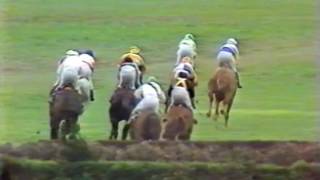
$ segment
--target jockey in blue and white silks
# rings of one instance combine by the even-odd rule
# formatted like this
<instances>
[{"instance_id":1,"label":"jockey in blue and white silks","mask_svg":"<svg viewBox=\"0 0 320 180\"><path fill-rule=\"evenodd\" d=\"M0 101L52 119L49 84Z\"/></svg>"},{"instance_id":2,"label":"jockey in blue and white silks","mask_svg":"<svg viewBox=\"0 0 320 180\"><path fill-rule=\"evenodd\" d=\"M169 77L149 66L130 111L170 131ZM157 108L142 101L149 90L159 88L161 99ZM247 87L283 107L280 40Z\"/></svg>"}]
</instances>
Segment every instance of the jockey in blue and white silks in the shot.
<instances>
[{"instance_id":1,"label":"jockey in blue and white silks","mask_svg":"<svg viewBox=\"0 0 320 180\"><path fill-rule=\"evenodd\" d=\"M233 38L229 38L224 45L221 46L219 50L217 55L217 59L219 67L226 65L235 72L238 83L238 88L242 88L240 81L239 74L236 65L236 61L237 61L239 57L238 42Z\"/></svg>"}]
</instances>

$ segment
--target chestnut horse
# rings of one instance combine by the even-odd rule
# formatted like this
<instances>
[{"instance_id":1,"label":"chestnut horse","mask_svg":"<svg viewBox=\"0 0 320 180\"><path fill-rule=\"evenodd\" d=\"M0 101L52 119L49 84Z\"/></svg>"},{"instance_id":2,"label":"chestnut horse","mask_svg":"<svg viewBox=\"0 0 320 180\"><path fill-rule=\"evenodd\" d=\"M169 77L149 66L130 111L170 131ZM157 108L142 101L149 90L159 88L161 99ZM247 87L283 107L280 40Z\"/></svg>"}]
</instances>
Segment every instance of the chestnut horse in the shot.
<instances>
[{"instance_id":1,"label":"chestnut horse","mask_svg":"<svg viewBox=\"0 0 320 180\"><path fill-rule=\"evenodd\" d=\"M192 132L193 127L194 126L192 125L197 123L193 116L193 112L189 108L182 104L176 104L169 108L165 118L163 119L164 125L164 130L162 136L163 139L172 140L189 140Z\"/></svg>"},{"instance_id":2,"label":"chestnut horse","mask_svg":"<svg viewBox=\"0 0 320 180\"><path fill-rule=\"evenodd\" d=\"M154 112L142 111L135 120L132 121L130 125L130 135L132 140L142 141L145 140L157 140L160 138L161 128L160 117Z\"/></svg>"},{"instance_id":3,"label":"chestnut horse","mask_svg":"<svg viewBox=\"0 0 320 180\"><path fill-rule=\"evenodd\" d=\"M215 104L215 113L214 120L218 120L217 119L219 115L220 114L224 115L225 123L225 127L229 126L228 125L229 113L233 103L234 98L236 94L237 88L237 81L235 75L235 74L231 69L226 66L225 66L217 68L212 78L209 80L208 85L209 106L209 110L207 114L208 117L212 116L211 115L213 101ZM219 108L219 107L222 102L222 108Z\"/></svg>"}]
</instances>

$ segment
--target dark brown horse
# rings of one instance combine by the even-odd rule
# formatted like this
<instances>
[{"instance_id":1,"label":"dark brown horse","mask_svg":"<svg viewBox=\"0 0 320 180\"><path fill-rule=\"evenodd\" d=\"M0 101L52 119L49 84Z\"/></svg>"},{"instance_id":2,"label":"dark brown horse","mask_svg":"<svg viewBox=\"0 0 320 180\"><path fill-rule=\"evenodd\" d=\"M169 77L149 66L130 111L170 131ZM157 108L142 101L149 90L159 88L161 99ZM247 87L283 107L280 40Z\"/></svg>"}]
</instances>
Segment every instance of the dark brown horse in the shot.
<instances>
[{"instance_id":1,"label":"dark brown horse","mask_svg":"<svg viewBox=\"0 0 320 180\"><path fill-rule=\"evenodd\" d=\"M160 118L156 113L152 112L141 112L136 119L131 122L130 127L130 136L132 140L142 141L145 140L157 140L160 138L161 128Z\"/></svg>"},{"instance_id":2,"label":"dark brown horse","mask_svg":"<svg viewBox=\"0 0 320 180\"><path fill-rule=\"evenodd\" d=\"M75 135L79 129L77 123L79 115L81 115L83 111L83 106L82 104L83 100L79 93L71 86L66 86L60 90L56 92L53 101L49 105L51 136L50 134L51 139L57 139L59 134L61 134L59 138L66 139L66 135L70 135L70 138L75 138Z\"/></svg>"},{"instance_id":3,"label":"dark brown horse","mask_svg":"<svg viewBox=\"0 0 320 180\"><path fill-rule=\"evenodd\" d=\"M130 115L136 104L136 99L134 95L134 90L132 90L128 88L117 88L113 94L110 100L109 116L112 127L111 133L109 137L109 139L117 139L118 135L118 128L119 122L124 120L128 122ZM129 128L129 124L127 124L123 127L122 134L122 140L125 140L127 136Z\"/></svg>"},{"instance_id":4,"label":"dark brown horse","mask_svg":"<svg viewBox=\"0 0 320 180\"><path fill-rule=\"evenodd\" d=\"M198 122L194 119L193 114L191 110L185 106L181 104L177 105L173 105L169 110L166 115L166 117L162 120L165 122L163 135L162 136L163 139L172 140L189 140L192 132L193 126L193 125L197 123Z\"/></svg>"},{"instance_id":5,"label":"dark brown horse","mask_svg":"<svg viewBox=\"0 0 320 180\"><path fill-rule=\"evenodd\" d=\"M225 66L218 68L211 79L209 80L208 85L209 106L209 110L207 114L208 118L209 117L211 116L212 106L213 102L215 102L215 113L214 120L218 120L217 119L220 113L224 115L225 123L225 127L229 126L228 125L229 113L233 103L234 98L236 94L237 88L237 81L235 75L235 73L229 68ZM219 108L219 105L222 103L223 108Z\"/></svg>"}]
</instances>

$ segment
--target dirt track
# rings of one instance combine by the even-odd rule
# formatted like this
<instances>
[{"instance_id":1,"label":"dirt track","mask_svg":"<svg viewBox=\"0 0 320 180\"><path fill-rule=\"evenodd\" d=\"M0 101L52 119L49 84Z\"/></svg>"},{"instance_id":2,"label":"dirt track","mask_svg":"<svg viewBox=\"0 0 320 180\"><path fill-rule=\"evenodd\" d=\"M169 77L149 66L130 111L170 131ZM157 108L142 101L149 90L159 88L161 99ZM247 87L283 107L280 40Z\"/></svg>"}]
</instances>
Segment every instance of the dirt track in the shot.
<instances>
[{"instance_id":1,"label":"dirt track","mask_svg":"<svg viewBox=\"0 0 320 180\"><path fill-rule=\"evenodd\" d=\"M278 165L287 166L291 165L295 162L301 160L314 163L320 163L320 144L309 142L261 142L257 141L247 142L141 142L143 143L129 142L101 141L92 143L80 142L67 143L44 141L39 141L41 142L25 144L15 147L9 144L0 146L0 156L9 156L17 158L26 158L44 160L69 161L94 160L105 160L120 161L124 160L143 161L173 161L177 162L186 161L215 162L219 162L226 163L230 162L249 163L270 163Z\"/></svg>"}]
</instances>

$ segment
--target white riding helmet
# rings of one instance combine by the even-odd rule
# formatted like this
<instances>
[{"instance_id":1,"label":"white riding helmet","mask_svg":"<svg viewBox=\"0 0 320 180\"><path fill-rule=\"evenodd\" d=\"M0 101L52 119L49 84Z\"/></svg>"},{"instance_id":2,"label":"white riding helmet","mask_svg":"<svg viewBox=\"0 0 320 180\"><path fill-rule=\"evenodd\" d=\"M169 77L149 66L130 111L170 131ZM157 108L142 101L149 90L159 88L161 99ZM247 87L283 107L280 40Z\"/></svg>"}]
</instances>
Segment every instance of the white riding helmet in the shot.
<instances>
[{"instance_id":1,"label":"white riding helmet","mask_svg":"<svg viewBox=\"0 0 320 180\"><path fill-rule=\"evenodd\" d=\"M68 56L78 56L79 54L80 53L74 50L68 50L68 52L67 50L65 54Z\"/></svg>"},{"instance_id":2,"label":"white riding helmet","mask_svg":"<svg viewBox=\"0 0 320 180\"><path fill-rule=\"evenodd\" d=\"M86 63L90 66L90 68L94 69L95 63L95 61L93 57L87 54L81 54L79 57L81 61L85 62Z\"/></svg>"},{"instance_id":3,"label":"white riding helmet","mask_svg":"<svg viewBox=\"0 0 320 180\"><path fill-rule=\"evenodd\" d=\"M226 42L228 44L238 45L238 44L237 40L233 38L229 38Z\"/></svg>"}]
</instances>

